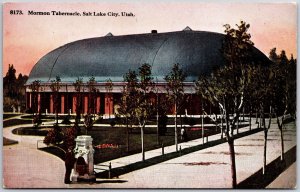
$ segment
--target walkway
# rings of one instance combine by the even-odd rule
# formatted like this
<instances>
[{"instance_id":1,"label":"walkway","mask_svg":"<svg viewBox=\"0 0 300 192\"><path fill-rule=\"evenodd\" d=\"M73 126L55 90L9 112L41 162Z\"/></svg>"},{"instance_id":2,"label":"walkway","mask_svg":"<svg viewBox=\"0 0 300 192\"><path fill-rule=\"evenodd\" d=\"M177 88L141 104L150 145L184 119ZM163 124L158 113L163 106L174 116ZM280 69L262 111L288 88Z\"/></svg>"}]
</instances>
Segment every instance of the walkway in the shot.
<instances>
[{"instance_id":1,"label":"walkway","mask_svg":"<svg viewBox=\"0 0 300 192\"><path fill-rule=\"evenodd\" d=\"M231 188L231 181L230 160L228 150L228 144L225 143L188 154L151 166L121 175L110 182L99 179L99 183L101 183L101 188L189 188ZM237 182L240 183L261 169L263 160L263 132L260 132L238 139L235 142L237 177ZM267 164L273 161L280 156L280 135L276 124L273 124L269 132L267 152ZM294 122L286 125L287 129L284 131L285 153L296 146L296 127ZM120 167L141 159L141 155L138 154L111 161L113 167ZM294 170L290 170L287 177L291 181L289 186L295 186L296 175ZM149 158L160 153L158 149L146 153L146 157ZM196 143L200 140L195 140L181 145L187 147ZM281 185L269 185L275 187L280 188L286 186L281 183ZM174 146L170 146L167 150L174 150ZM99 185L92 185L88 187L99 187ZM75 183L74 187L79 187Z\"/></svg>"},{"instance_id":2,"label":"walkway","mask_svg":"<svg viewBox=\"0 0 300 192\"><path fill-rule=\"evenodd\" d=\"M58 188L158 188L230 188L230 165L227 142L200 150L196 148L202 144L202 139L199 139L180 144L182 151L182 156L177 155L172 159L150 166L146 166L131 172L120 174L118 178L108 179L97 179L97 183L93 184L76 184L66 185L63 183L64 171L64 163L57 157L36 149L36 141L43 139L43 137L29 136L20 136L12 134L11 131L14 127L3 129L3 136L15 140L19 141L19 145L3 146L3 170L4 184L6 187L23 188L44 188L42 187ZM260 169L262 164L263 144L263 131L237 139L235 142L237 169L237 175L238 183L248 178ZM280 135L276 124L273 124L269 133L267 161L269 164L280 155ZM142 158L141 153L102 163L108 165L110 161L114 170L122 170L128 166L135 167L140 163ZM284 132L285 146L285 152L296 146L296 128L295 123L290 123ZM146 158L146 162L151 162L151 159L160 159L162 151L160 149L145 152ZM164 148L165 158L175 153L175 145ZM209 137L209 142L220 140L220 134ZM240 128L240 133L246 133L250 127ZM289 173L290 178L296 177L292 169ZM277 187L282 185L269 185ZM194 151L187 151L194 148ZM96 168L100 165L95 165Z\"/></svg>"},{"instance_id":3,"label":"walkway","mask_svg":"<svg viewBox=\"0 0 300 192\"><path fill-rule=\"evenodd\" d=\"M65 170L63 161L57 157L48 153L38 150L36 146L37 144L37 140L41 140L45 137L35 136L23 136L12 134L12 130L21 126L14 126L7 128L3 128L3 135L4 137L18 141L19 143L15 145L3 146L2 155L3 153L3 186L7 188L65 188L69 186L63 183ZM28 125L22 125L22 127L32 127L32 123Z\"/></svg>"}]
</instances>

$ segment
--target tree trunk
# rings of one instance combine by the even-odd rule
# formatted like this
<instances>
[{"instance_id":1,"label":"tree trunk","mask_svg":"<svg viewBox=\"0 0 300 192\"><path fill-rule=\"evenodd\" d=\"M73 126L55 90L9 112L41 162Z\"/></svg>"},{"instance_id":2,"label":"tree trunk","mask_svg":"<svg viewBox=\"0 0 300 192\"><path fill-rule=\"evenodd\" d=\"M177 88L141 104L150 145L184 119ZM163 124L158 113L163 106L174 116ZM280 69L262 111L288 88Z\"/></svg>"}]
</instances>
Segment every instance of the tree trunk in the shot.
<instances>
[{"instance_id":1,"label":"tree trunk","mask_svg":"<svg viewBox=\"0 0 300 192\"><path fill-rule=\"evenodd\" d=\"M245 106L243 106L243 121L245 121Z\"/></svg>"},{"instance_id":2,"label":"tree trunk","mask_svg":"<svg viewBox=\"0 0 300 192\"><path fill-rule=\"evenodd\" d=\"M259 128L264 128L266 126L263 125L264 121L264 117L263 119L261 115L260 114L260 119Z\"/></svg>"},{"instance_id":3,"label":"tree trunk","mask_svg":"<svg viewBox=\"0 0 300 192\"><path fill-rule=\"evenodd\" d=\"M223 126L223 113L221 108L220 107L220 111L221 123L221 139L223 139L223 133L224 135Z\"/></svg>"},{"instance_id":4,"label":"tree trunk","mask_svg":"<svg viewBox=\"0 0 300 192\"><path fill-rule=\"evenodd\" d=\"M157 115L156 119L157 127L157 145L159 145L159 119L158 108L157 110Z\"/></svg>"},{"instance_id":5,"label":"tree trunk","mask_svg":"<svg viewBox=\"0 0 300 192\"><path fill-rule=\"evenodd\" d=\"M249 120L250 124L249 127L251 131L252 121L252 105L250 105L250 115Z\"/></svg>"},{"instance_id":6,"label":"tree trunk","mask_svg":"<svg viewBox=\"0 0 300 192\"><path fill-rule=\"evenodd\" d=\"M236 188L237 184L236 171L235 156L234 143L234 139L232 138L228 138L228 142L230 154L231 165L231 169L232 183L232 188Z\"/></svg>"},{"instance_id":7,"label":"tree trunk","mask_svg":"<svg viewBox=\"0 0 300 192\"><path fill-rule=\"evenodd\" d=\"M224 110L225 114L226 131L225 131L227 142L229 146L230 157L231 163L231 168L232 184L232 188L236 188L237 186L236 172L235 155L234 144L234 140L233 135L230 136L230 128L233 130L234 127L232 126L230 127L229 123L230 118L228 113L226 109L228 109L227 102L225 98L224 102L225 112ZM232 134L232 132L231 133Z\"/></svg>"},{"instance_id":8,"label":"tree trunk","mask_svg":"<svg viewBox=\"0 0 300 192\"><path fill-rule=\"evenodd\" d=\"M264 130L265 128L264 133L264 148L263 163L263 175L265 175L266 169L266 158L267 144L267 139L268 131L265 127Z\"/></svg>"},{"instance_id":9,"label":"tree trunk","mask_svg":"<svg viewBox=\"0 0 300 192\"><path fill-rule=\"evenodd\" d=\"M142 152L142 161L145 161L145 157L144 144L144 126L145 125L141 126L141 138Z\"/></svg>"},{"instance_id":10,"label":"tree trunk","mask_svg":"<svg viewBox=\"0 0 300 192\"><path fill-rule=\"evenodd\" d=\"M237 124L237 135L239 132L239 117L238 115Z\"/></svg>"},{"instance_id":11,"label":"tree trunk","mask_svg":"<svg viewBox=\"0 0 300 192\"><path fill-rule=\"evenodd\" d=\"M204 117L203 110L202 111L202 140L204 145L204 122L203 121Z\"/></svg>"},{"instance_id":12,"label":"tree trunk","mask_svg":"<svg viewBox=\"0 0 300 192\"><path fill-rule=\"evenodd\" d=\"M284 158L284 146L283 133L282 126L280 130L281 138L281 159L283 162Z\"/></svg>"},{"instance_id":13,"label":"tree trunk","mask_svg":"<svg viewBox=\"0 0 300 192\"><path fill-rule=\"evenodd\" d=\"M127 134L126 132L127 136L127 152L129 152L129 136L128 123L128 117L126 117L126 130Z\"/></svg>"},{"instance_id":14,"label":"tree trunk","mask_svg":"<svg viewBox=\"0 0 300 192\"><path fill-rule=\"evenodd\" d=\"M283 128L282 130L283 126L284 117L283 115L282 120L281 124L280 121L277 115L276 116L277 120L277 124L280 131L281 141L281 160L284 160L284 147L283 132Z\"/></svg>"},{"instance_id":15,"label":"tree trunk","mask_svg":"<svg viewBox=\"0 0 300 192\"><path fill-rule=\"evenodd\" d=\"M176 107L178 106L174 105L176 106L175 109L175 126L174 130L175 134L175 140L176 152L178 152L178 143L177 128L177 111Z\"/></svg>"}]
</instances>

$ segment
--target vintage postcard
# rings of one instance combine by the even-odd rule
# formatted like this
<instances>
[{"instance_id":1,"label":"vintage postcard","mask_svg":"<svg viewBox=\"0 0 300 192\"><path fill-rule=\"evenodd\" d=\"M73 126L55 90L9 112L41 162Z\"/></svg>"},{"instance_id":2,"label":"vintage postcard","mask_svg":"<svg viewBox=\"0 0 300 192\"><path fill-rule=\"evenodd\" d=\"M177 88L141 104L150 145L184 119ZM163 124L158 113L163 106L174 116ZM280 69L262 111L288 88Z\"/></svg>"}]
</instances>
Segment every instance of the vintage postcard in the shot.
<instances>
[{"instance_id":1,"label":"vintage postcard","mask_svg":"<svg viewBox=\"0 0 300 192\"><path fill-rule=\"evenodd\" d=\"M175 0L166 2L153 1L141 2L134 1L58 3L34 2L5 2L3 6L3 188L101 188L192 189L233 188L246 189L285 188L294 189L296 185L296 113L297 3L225 3Z\"/></svg>"}]
</instances>

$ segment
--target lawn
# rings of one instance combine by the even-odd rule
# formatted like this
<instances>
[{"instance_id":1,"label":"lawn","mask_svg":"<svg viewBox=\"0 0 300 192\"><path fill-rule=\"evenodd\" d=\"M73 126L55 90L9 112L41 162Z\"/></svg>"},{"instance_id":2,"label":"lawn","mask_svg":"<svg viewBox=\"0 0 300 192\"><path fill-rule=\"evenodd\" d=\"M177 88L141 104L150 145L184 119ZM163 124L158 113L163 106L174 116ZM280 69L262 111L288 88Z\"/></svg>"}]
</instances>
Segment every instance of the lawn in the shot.
<instances>
[{"instance_id":1,"label":"lawn","mask_svg":"<svg viewBox=\"0 0 300 192\"><path fill-rule=\"evenodd\" d=\"M124 156L141 152L141 139L140 128L130 129L129 136L129 152L127 152L127 135L125 127L94 127L92 131L88 131L88 135L91 135L93 139L93 145L96 146L100 144L111 144L118 147L99 149L95 147L95 153L94 155L95 163L98 163ZM174 132L174 127L168 127L165 135L159 137L159 144L157 144L157 139L156 128L150 127L144 129L144 141L145 151L161 147L162 143L165 146L173 145L175 143ZM191 139L201 138L202 130L201 128L190 127L186 127L188 139L193 140ZM215 134L219 132L215 127L205 127L205 134L210 135ZM180 142L180 138L178 133L178 142ZM178 126L178 130L180 129Z\"/></svg>"},{"instance_id":2,"label":"lawn","mask_svg":"<svg viewBox=\"0 0 300 192\"><path fill-rule=\"evenodd\" d=\"M29 124L33 123L32 122L32 120L26 119L8 119L10 120L3 121L3 128L4 128L16 125Z\"/></svg>"},{"instance_id":3,"label":"lawn","mask_svg":"<svg viewBox=\"0 0 300 192\"><path fill-rule=\"evenodd\" d=\"M3 115L3 119L7 119L13 117L21 115L19 114L12 114L8 113L10 114L4 113Z\"/></svg>"},{"instance_id":4,"label":"lawn","mask_svg":"<svg viewBox=\"0 0 300 192\"><path fill-rule=\"evenodd\" d=\"M129 150L127 150L127 134L126 127L122 125L117 124L114 126L94 126L91 130L87 131L87 135L91 135L93 139L93 143L95 151L94 158L95 163L99 163L121 157L141 152L141 137L140 128L129 128ZM165 146L174 145L175 141L174 134L174 127L168 127L164 135L159 136L159 143L157 143L157 139L156 126L144 128L144 141L145 151L151 150L156 148L160 148L162 144ZM178 142L180 142L180 128L181 124L185 124L188 140L191 140L201 138L202 132L202 128L198 126L203 121L199 118L195 119L189 118L182 118L182 120L178 119ZM27 128L21 127L12 131L14 134L25 135L32 135L45 136L50 128L37 128L31 127ZM209 118L204 118L204 131L205 135L211 135L219 133L220 129L215 126ZM11 122L8 120L5 126L8 124L22 124L31 122L31 120L26 119L17 119ZM44 148L43 150L63 158L61 152L55 152L56 148ZM96 123L110 124L110 122L115 120L101 119ZM168 118L168 125L174 125L174 118ZM86 131L85 128L81 126L81 133L85 135ZM156 121L154 120L149 123L149 125L155 125ZM44 118L48 120L53 117L44 116ZM28 115L27 118L32 117ZM197 124L197 127L194 125Z\"/></svg>"}]
</instances>

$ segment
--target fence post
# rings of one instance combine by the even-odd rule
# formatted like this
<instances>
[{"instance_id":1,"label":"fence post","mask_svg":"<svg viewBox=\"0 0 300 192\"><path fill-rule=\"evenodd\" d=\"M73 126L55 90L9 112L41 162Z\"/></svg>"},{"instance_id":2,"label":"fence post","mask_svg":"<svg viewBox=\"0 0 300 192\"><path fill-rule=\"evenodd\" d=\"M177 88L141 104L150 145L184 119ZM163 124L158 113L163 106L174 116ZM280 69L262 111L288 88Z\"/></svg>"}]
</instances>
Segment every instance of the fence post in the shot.
<instances>
[{"instance_id":1,"label":"fence post","mask_svg":"<svg viewBox=\"0 0 300 192\"><path fill-rule=\"evenodd\" d=\"M109 167L108 178L111 179L111 162L109 162Z\"/></svg>"},{"instance_id":2,"label":"fence post","mask_svg":"<svg viewBox=\"0 0 300 192\"><path fill-rule=\"evenodd\" d=\"M162 155L164 155L164 144L162 142Z\"/></svg>"},{"instance_id":3,"label":"fence post","mask_svg":"<svg viewBox=\"0 0 300 192\"><path fill-rule=\"evenodd\" d=\"M179 154L181 157L181 144L179 150Z\"/></svg>"}]
</instances>

